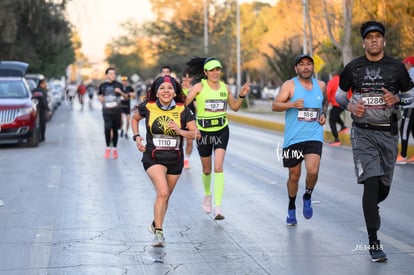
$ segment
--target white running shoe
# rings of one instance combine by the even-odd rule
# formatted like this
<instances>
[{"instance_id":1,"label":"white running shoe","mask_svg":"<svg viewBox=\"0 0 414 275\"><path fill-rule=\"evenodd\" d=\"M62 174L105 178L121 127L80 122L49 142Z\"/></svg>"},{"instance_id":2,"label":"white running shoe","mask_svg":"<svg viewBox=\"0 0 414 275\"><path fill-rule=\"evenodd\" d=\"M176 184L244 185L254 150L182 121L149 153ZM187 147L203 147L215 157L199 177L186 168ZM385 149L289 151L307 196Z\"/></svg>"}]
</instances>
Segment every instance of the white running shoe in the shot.
<instances>
[{"instance_id":1,"label":"white running shoe","mask_svg":"<svg viewBox=\"0 0 414 275\"><path fill-rule=\"evenodd\" d=\"M215 218L213 219L217 220L221 220L225 219L223 212L222 213L221 208L220 206L216 206L215 208L214 215Z\"/></svg>"},{"instance_id":2,"label":"white running shoe","mask_svg":"<svg viewBox=\"0 0 414 275\"><path fill-rule=\"evenodd\" d=\"M202 204L203 209L207 214L211 213L212 209L212 196L210 195L208 196L204 196L203 205Z\"/></svg>"},{"instance_id":3,"label":"white running shoe","mask_svg":"<svg viewBox=\"0 0 414 275\"><path fill-rule=\"evenodd\" d=\"M164 247L164 243L165 239L163 233L163 231L161 230L156 230L155 233L154 239L151 245L154 247Z\"/></svg>"},{"instance_id":4,"label":"white running shoe","mask_svg":"<svg viewBox=\"0 0 414 275\"><path fill-rule=\"evenodd\" d=\"M148 227L148 231L152 234L155 234L155 228L154 221L150 223Z\"/></svg>"}]
</instances>

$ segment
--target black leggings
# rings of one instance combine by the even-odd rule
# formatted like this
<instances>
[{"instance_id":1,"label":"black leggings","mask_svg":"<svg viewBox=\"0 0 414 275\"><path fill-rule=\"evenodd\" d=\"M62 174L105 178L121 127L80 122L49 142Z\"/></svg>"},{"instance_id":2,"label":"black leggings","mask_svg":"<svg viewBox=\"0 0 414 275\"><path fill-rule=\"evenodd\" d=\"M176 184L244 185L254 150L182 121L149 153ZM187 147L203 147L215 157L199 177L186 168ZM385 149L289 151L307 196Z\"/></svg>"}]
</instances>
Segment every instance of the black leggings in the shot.
<instances>
[{"instance_id":1,"label":"black leggings","mask_svg":"<svg viewBox=\"0 0 414 275\"><path fill-rule=\"evenodd\" d=\"M407 157L407 152L408 142L410 134L414 137L414 109L412 108L406 108L408 109L404 109L402 117L401 126L400 124L401 145L401 156L403 157Z\"/></svg>"},{"instance_id":2,"label":"black leggings","mask_svg":"<svg viewBox=\"0 0 414 275\"><path fill-rule=\"evenodd\" d=\"M105 135L106 147L110 147L112 140L112 144L115 149L117 147L118 137L118 129L120 128L121 124L121 111L117 112L111 113L105 113L103 114L105 130Z\"/></svg>"},{"instance_id":3,"label":"black leggings","mask_svg":"<svg viewBox=\"0 0 414 275\"><path fill-rule=\"evenodd\" d=\"M329 123L331 130L333 136L335 140L339 140L338 133L336 126L337 122L339 125L340 123L341 129L345 128L345 125L343 121L340 116L341 114L341 113L345 110L340 107L333 106L331 110L330 109L329 119Z\"/></svg>"},{"instance_id":4,"label":"black leggings","mask_svg":"<svg viewBox=\"0 0 414 275\"><path fill-rule=\"evenodd\" d=\"M364 187L363 198L362 202L363 204L363 209L367 230L376 230L378 222L378 203L382 202L389 194L390 186L386 186L381 182L379 177L371 177L364 181Z\"/></svg>"}]
</instances>

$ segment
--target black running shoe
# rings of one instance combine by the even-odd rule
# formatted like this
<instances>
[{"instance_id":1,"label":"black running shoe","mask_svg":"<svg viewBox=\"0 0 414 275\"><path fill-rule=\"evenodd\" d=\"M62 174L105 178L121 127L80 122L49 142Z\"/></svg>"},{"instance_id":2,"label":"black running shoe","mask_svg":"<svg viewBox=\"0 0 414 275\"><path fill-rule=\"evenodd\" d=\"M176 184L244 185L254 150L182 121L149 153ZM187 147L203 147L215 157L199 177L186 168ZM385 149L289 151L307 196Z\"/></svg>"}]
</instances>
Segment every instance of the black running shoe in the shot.
<instances>
[{"instance_id":1,"label":"black running shoe","mask_svg":"<svg viewBox=\"0 0 414 275\"><path fill-rule=\"evenodd\" d=\"M379 239L376 243L372 244L370 244L370 247L369 252L371 256L371 260L374 262L383 262L387 261L387 257L384 251L383 252L383 248L380 244Z\"/></svg>"}]
</instances>

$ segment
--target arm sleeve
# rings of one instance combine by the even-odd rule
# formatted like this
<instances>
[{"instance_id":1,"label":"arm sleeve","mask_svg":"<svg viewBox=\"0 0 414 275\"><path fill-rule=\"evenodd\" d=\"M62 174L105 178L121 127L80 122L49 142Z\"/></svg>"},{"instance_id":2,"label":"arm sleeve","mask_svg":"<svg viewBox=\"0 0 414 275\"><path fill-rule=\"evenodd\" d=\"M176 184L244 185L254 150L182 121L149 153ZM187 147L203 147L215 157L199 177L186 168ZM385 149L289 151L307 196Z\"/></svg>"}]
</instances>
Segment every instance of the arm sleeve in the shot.
<instances>
[{"instance_id":1,"label":"arm sleeve","mask_svg":"<svg viewBox=\"0 0 414 275\"><path fill-rule=\"evenodd\" d=\"M339 86L336 92L335 98L337 102L342 108L346 109L347 106L349 102L348 96L347 98L348 93L347 91L343 91Z\"/></svg>"},{"instance_id":2,"label":"arm sleeve","mask_svg":"<svg viewBox=\"0 0 414 275\"><path fill-rule=\"evenodd\" d=\"M349 66L345 66L345 67L341 74L340 73L339 84L335 94L335 98L337 102L342 108L346 109L347 105L348 105L350 96L349 97L348 91L352 88L352 84L351 74L349 68Z\"/></svg>"}]
</instances>

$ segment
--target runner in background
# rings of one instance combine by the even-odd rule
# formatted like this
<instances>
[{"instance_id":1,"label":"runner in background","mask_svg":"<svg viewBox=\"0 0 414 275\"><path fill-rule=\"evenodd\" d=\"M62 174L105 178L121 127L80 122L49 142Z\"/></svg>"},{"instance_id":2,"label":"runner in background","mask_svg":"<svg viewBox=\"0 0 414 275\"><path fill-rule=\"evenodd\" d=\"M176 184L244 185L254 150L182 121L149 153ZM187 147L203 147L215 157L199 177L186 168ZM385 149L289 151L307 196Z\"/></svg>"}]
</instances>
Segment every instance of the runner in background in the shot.
<instances>
[{"instance_id":1,"label":"runner in background","mask_svg":"<svg viewBox=\"0 0 414 275\"><path fill-rule=\"evenodd\" d=\"M339 133L350 131L345 125L344 121L341 118L341 114L345 111L336 101L335 96L339 83L339 74L334 70L332 78L328 82L326 88L327 99L330 105L331 105L331 109L329 113L329 124L334 140L328 144L331 146L337 146L341 145L339 138L337 127L336 125L339 124L341 128L340 127ZM349 97L352 95L349 93Z\"/></svg>"},{"instance_id":2,"label":"runner in background","mask_svg":"<svg viewBox=\"0 0 414 275\"><path fill-rule=\"evenodd\" d=\"M400 126L401 148L400 154L398 154L396 164L403 165L409 163L414 163L414 155L408 158L407 154L408 144L410 133L414 138L414 100L410 105L403 106L403 110L402 119ZM414 56L410 56L403 60L403 64L404 64L412 80L414 81ZM410 93L412 98L414 95L414 89L411 89L409 93Z\"/></svg>"},{"instance_id":3,"label":"runner in background","mask_svg":"<svg viewBox=\"0 0 414 275\"><path fill-rule=\"evenodd\" d=\"M77 88L77 93L79 102L81 105L81 110L83 110L84 104L84 96L86 93L87 89L83 82L81 82Z\"/></svg>"},{"instance_id":4,"label":"runner in background","mask_svg":"<svg viewBox=\"0 0 414 275\"><path fill-rule=\"evenodd\" d=\"M127 140L128 138L128 133L130 125L131 101L131 99L135 97L135 93L133 88L132 87L129 82L128 77L124 76L123 75L122 80L123 89L127 95L127 97L122 96L121 103L122 114L121 131L120 135L121 139L124 135ZM124 129L125 126L125 131Z\"/></svg>"},{"instance_id":5,"label":"runner in background","mask_svg":"<svg viewBox=\"0 0 414 275\"><path fill-rule=\"evenodd\" d=\"M121 126L121 106L120 102L122 97L126 97L129 95L123 91L123 87L121 83L116 80L116 70L112 67L108 67L105 72L106 80L99 86L98 93L98 99L102 104L102 108L104 123L104 128L106 147L104 156L106 160L109 158L112 150L113 158L117 159L118 157L117 142L118 144L118 131Z\"/></svg>"},{"instance_id":6,"label":"runner in background","mask_svg":"<svg viewBox=\"0 0 414 275\"><path fill-rule=\"evenodd\" d=\"M191 167L189 161L193 148L193 139L187 139L186 137L185 142L185 150L184 167L185 169L189 169ZM187 97L189 88L191 87L193 78L189 75L188 71L184 71L182 78L181 84L184 95ZM188 105L190 109L194 114L196 113L195 106L195 102L193 99L193 102Z\"/></svg>"},{"instance_id":7,"label":"runner in background","mask_svg":"<svg viewBox=\"0 0 414 275\"><path fill-rule=\"evenodd\" d=\"M96 87L93 85L92 80L87 86L88 101L89 107L90 108L92 108L92 106L94 95L96 91Z\"/></svg>"}]
</instances>

